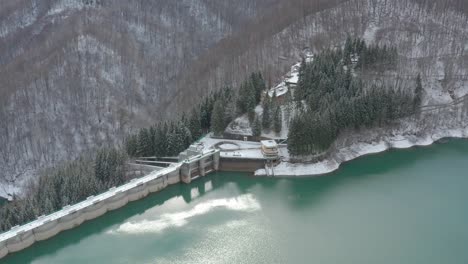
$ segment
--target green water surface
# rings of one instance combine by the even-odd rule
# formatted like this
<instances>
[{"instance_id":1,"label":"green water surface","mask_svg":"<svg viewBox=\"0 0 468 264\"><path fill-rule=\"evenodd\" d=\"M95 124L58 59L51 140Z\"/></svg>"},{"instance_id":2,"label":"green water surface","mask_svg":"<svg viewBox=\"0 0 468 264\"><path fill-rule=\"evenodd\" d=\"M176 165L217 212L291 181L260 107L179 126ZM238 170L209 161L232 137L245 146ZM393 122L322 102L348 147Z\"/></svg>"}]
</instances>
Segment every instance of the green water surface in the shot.
<instances>
[{"instance_id":1,"label":"green water surface","mask_svg":"<svg viewBox=\"0 0 468 264\"><path fill-rule=\"evenodd\" d=\"M303 263L334 264L348 263L413 264L468 264L468 141L452 140L443 144L436 144L430 147L394 151L362 158L343 165L339 171L323 177L292 179L255 178L241 173L220 173L198 180L190 185L177 185L87 223L4 259L0 263L204 263Z\"/></svg>"}]
</instances>

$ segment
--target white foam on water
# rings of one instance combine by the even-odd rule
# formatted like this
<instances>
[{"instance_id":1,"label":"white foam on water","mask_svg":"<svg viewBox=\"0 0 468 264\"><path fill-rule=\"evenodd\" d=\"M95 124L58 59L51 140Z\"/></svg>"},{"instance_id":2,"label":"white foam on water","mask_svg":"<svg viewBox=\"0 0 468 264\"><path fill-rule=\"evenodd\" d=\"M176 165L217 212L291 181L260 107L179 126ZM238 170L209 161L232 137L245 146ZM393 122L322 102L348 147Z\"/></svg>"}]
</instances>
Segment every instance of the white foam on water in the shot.
<instances>
[{"instance_id":1,"label":"white foam on water","mask_svg":"<svg viewBox=\"0 0 468 264\"><path fill-rule=\"evenodd\" d=\"M229 228L234 229L247 226L248 224L249 223L245 220L235 220L228 222L225 226Z\"/></svg>"},{"instance_id":2,"label":"white foam on water","mask_svg":"<svg viewBox=\"0 0 468 264\"><path fill-rule=\"evenodd\" d=\"M152 220L144 220L133 222L128 222L121 225L116 229L108 231L109 234L132 234L155 233L159 233L168 228L173 227L180 227L186 225L189 221L190 218L208 213L216 209L223 209L237 211L253 212L261 209L259 202L254 198L252 194L246 194L235 198L219 199L209 201L198 204L191 209L176 213L170 213L161 215L160 219Z\"/></svg>"},{"instance_id":3,"label":"white foam on water","mask_svg":"<svg viewBox=\"0 0 468 264\"><path fill-rule=\"evenodd\" d=\"M209 181L205 183L205 192L211 191L213 188L212 182L210 181Z\"/></svg>"}]
</instances>

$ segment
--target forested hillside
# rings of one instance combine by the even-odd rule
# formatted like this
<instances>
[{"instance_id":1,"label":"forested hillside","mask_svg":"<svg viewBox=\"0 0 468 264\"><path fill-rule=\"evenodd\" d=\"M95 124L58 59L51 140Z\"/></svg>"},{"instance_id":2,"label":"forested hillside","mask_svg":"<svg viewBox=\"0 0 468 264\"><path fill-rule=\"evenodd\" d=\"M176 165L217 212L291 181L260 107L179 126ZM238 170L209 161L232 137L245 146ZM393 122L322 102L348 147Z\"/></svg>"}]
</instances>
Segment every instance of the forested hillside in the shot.
<instances>
[{"instance_id":1,"label":"forested hillside","mask_svg":"<svg viewBox=\"0 0 468 264\"><path fill-rule=\"evenodd\" d=\"M223 40L193 63L192 69L182 74L179 83L190 84L191 88L201 92L211 89L225 82L231 83L239 82L252 71L259 70L264 73L266 80L273 83L288 70L290 66L297 61L304 48L309 48L315 53L331 47L342 46L348 35L364 38L367 42L396 47L399 52L398 60L402 65L395 74L414 79L419 71L424 73L422 78L433 82L436 75L447 74L447 79L458 78L466 73L466 65L467 17L467 3L462 0L441 1L418 0L397 0L393 1L377 0L319 1L306 1L294 0L286 6L273 9L257 20L252 20L240 34L234 34ZM182 92L176 97L179 103L169 105L176 108L183 106L187 99ZM453 89L453 83L448 82L450 87L443 87L443 89ZM269 32L269 34L255 34L255 32Z\"/></svg>"},{"instance_id":2,"label":"forested hillside","mask_svg":"<svg viewBox=\"0 0 468 264\"><path fill-rule=\"evenodd\" d=\"M243 81L253 72L261 72L267 87L276 83L306 47L316 54L331 48L344 46L347 36L362 38L369 44L396 48L398 67L392 71L365 71L361 78L387 82L397 76L404 87L413 87L419 73L426 92L441 96L425 96L423 100L426 104L448 103L465 94L468 80L468 33L467 4L464 0L394 0L229 0L131 1L115 0L3 0L0 9L0 170L1 187L17 186L19 181L43 168L76 158L83 152L103 146L122 145L126 135L166 119L175 117L197 105L210 93L228 86L238 89Z\"/></svg>"},{"instance_id":3,"label":"forested hillside","mask_svg":"<svg viewBox=\"0 0 468 264\"><path fill-rule=\"evenodd\" d=\"M213 1L209 0L185 1L124 1L38 0L3 0L0 9L0 119L0 187L35 173L37 169L53 165L64 160L74 159L83 152L101 146L120 145L125 135L135 129L148 126L168 115L160 103L172 97L173 84L177 77L198 55L207 50L222 38L239 29L241 25L267 7L276 4L276 0Z\"/></svg>"},{"instance_id":4,"label":"forested hillside","mask_svg":"<svg viewBox=\"0 0 468 264\"><path fill-rule=\"evenodd\" d=\"M413 91L405 87L399 87L399 82L383 83L379 84L363 80L360 76L371 68L382 68L388 71L396 69L397 65L397 50L393 47L368 45L362 40L348 38L343 49L329 50L317 55L311 63L302 62L299 74L299 84L295 93L295 106L297 114L291 119L288 140L288 147L290 154L295 156L319 154L328 150L343 130L353 130L361 128L370 128L383 125L407 116L413 116L421 106L422 89L420 77L415 80Z\"/></svg>"}]
</instances>

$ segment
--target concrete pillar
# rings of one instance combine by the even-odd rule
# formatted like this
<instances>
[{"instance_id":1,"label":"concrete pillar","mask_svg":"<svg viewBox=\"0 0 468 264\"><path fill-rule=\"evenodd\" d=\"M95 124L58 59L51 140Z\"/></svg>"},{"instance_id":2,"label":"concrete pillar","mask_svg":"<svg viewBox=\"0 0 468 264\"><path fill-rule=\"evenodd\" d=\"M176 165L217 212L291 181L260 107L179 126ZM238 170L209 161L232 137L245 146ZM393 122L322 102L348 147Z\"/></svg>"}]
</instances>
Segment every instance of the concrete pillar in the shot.
<instances>
[{"instance_id":1,"label":"concrete pillar","mask_svg":"<svg viewBox=\"0 0 468 264\"><path fill-rule=\"evenodd\" d=\"M6 246L5 242L0 242L0 259L7 255L8 253L8 248Z\"/></svg>"},{"instance_id":2,"label":"concrete pillar","mask_svg":"<svg viewBox=\"0 0 468 264\"><path fill-rule=\"evenodd\" d=\"M219 170L220 162L220 152L219 150L217 151L213 154L213 168L216 172L217 171Z\"/></svg>"},{"instance_id":3,"label":"concrete pillar","mask_svg":"<svg viewBox=\"0 0 468 264\"><path fill-rule=\"evenodd\" d=\"M183 163L180 170L180 175L181 181L187 184L191 183L191 172L190 163Z\"/></svg>"},{"instance_id":4,"label":"concrete pillar","mask_svg":"<svg viewBox=\"0 0 468 264\"><path fill-rule=\"evenodd\" d=\"M198 162L200 176L205 176L206 174L206 167L205 167L206 165L205 164L206 158L202 158L201 160L200 158L199 164Z\"/></svg>"}]
</instances>

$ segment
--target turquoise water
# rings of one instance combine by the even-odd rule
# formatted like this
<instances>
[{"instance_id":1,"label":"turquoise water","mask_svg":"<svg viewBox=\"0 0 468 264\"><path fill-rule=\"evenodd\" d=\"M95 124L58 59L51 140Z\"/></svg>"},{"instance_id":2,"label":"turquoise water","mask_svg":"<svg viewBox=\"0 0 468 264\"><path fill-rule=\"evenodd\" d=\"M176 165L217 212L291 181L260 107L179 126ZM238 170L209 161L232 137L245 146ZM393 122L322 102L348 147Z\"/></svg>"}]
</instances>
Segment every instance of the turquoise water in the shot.
<instances>
[{"instance_id":1,"label":"turquoise water","mask_svg":"<svg viewBox=\"0 0 468 264\"><path fill-rule=\"evenodd\" d=\"M359 159L346 164L337 172L323 177L295 179L256 178L240 173L221 173L198 180L190 185L174 186L72 230L63 233L50 240L36 244L30 248L1 260L1 263L234 263L316 263L324 264L363 263L415 264L468 263L468 141L454 140L444 144L437 144L431 147L394 151Z\"/></svg>"}]
</instances>

